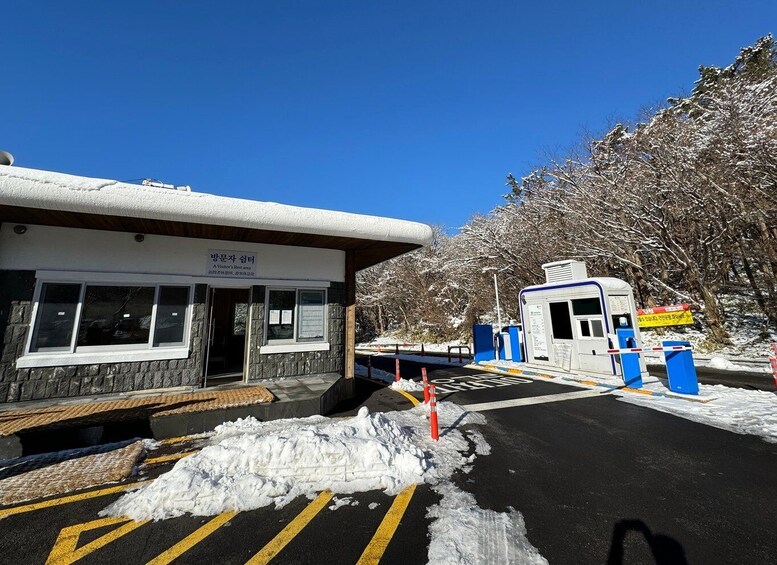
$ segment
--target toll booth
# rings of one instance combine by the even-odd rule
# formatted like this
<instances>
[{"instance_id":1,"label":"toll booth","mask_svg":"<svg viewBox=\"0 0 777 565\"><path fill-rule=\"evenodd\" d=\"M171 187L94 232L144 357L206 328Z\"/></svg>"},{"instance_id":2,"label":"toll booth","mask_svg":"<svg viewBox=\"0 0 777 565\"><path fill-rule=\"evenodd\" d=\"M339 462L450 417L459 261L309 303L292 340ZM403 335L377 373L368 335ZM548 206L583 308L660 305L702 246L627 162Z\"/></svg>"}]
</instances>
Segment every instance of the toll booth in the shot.
<instances>
[{"instance_id":1,"label":"toll booth","mask_svg":"<svg viewBox=\"0 0 777 565\"><path fill-rule=\"evenodd\" d=\"M542 265L546 275L546 283L525 288L519 294L524 346L527 362L571 371L578 370L607 375L624 376L619 355L607 355L607 349L619 348L619 338L616 334L616 329L631 330L627 335L639 346L641 341L632 289L626 282L615 278L604 277L588 278L585 263L568 260ZM648 375L643 357L637 360L640 378ZM636 361L630 358L629 363Z\"/></svg>"}]
</instances>

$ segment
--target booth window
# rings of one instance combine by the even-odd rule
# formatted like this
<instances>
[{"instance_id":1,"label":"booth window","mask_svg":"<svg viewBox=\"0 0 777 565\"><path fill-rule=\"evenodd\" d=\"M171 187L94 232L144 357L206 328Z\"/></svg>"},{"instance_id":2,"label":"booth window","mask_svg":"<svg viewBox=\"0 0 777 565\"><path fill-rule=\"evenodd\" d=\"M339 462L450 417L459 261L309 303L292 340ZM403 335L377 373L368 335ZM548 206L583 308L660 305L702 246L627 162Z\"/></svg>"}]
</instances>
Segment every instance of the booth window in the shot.
<instances>
[{"instance_id":1,"label":"booth window","mask_svg":"<svg viewBox=\"0 0 777 565\"><path fill-rule=\"evenodd\" d=\"M190 286L134 285L42 282L39 289L36 312L29 349L30 353L64 352L68 353L123 350L142 350L154 347L185 345L187 340L186 329L188 321Z\"/></svg>"},{"instance_id":2,"label":"booth window","mask_svg":"<svg viewBox=\"0 0 777 565\"><path fill-rule=\"evenodd\" d=\"M586 316L601 315L602 313L601 303L599 298L587 298L583 299L572 299L572 308L574 316Z\"/></svg>"},{"instance_id":3,"label":"booth window","mask_svg":"<svg viewBox=\"0 0 777 565\"><path fill-rule=\"evenodd\" d=\"M326 291L319 289L270 289L267 296L266 343L271 344L286 343L323 342L326 336Z\"/></svg>"},{"instance_id":4,"label":"booth window","mask_svg":"<svg viewBox=\"0 0 777 565\"><path fill-rule=\"evenodd\" d=\"M550 314L551 318L552 331L554 339L573 340L573 335L571 321L569 310L569 306L567 301L561 302L549 303Z\"/></svg>"},{"instance_id":5,"label":"booth window","mask_svg":"<svg viewBox=\"0 0 777 565\"><path fill-rule=\"evenodd\" d=\"M582 339L604 338L604 334L602 322L601 318L578 319L581 340Z\"/></svg>"}]
</instances>

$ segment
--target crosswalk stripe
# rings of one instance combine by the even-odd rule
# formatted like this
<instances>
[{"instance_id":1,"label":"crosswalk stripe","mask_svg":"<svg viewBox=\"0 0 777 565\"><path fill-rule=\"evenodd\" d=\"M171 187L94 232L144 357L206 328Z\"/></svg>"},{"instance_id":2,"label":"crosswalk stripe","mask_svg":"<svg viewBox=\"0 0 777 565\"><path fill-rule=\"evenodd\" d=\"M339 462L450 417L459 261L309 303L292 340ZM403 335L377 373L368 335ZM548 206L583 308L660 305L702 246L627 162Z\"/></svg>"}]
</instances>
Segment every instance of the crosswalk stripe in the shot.
<instances>
[{"instance_id":1,"label":"crosswalk stripe","mask_svg":"<svg viewBox=\"0 0 777 565\"><path fill-rule=\"evenodd\" d=\"M603 395L610 391L592 390L579 391L564 393L506 400L482 403L471 404L461 406L464 410L477 412L498 409L563 401Z\"/></svg>"}]
</instances>

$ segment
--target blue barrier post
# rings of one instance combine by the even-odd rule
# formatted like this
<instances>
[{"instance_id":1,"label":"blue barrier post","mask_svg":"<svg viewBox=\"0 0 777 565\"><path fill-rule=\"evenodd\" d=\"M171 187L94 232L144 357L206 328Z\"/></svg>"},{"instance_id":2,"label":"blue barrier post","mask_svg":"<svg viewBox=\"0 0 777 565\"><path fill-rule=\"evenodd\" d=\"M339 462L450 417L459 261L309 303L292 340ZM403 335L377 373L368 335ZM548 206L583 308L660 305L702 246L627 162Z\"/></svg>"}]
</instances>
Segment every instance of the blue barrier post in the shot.
<instances>
[{"instance_id":1,"label":"blue barrier post","mask_svg":"<svg viewBox=\"0 0 777 565\"><path fill-rule=\"evenodd\" d=\"M493 329L491 325L483 324L473 325L473 336L474 362L477 363L483 361L490 361L495 359L494 343L493 336Z\"/></svg>"},{"instance_id":2,"label":"blue barrier post","mask_svg":"<svg viewBox=\"0 0 777 565\"><path fill-rule=\"evenodd\" d=\"M508 333L510 337L511 342L512 360L518 362L522 362L523 360L520 341L520 332L518 326L510 326L508 329Z\"/></svg>"},{"instance_id":3,"label":"blue barrier post","mask_svg":"<svg viewBox=\"0 0 777 565\"><path fill-rule=\"evenodd\" d=\"M508 347L507 340L509 340L509 335L503 332L497 333L498 355L498 360L508 360Z\"/></svg>"},{"instance_id":4,"label":"blue barrier post","mask_svg":"<svg viewBox=\"0 0 777 565\"><path fill-rule=\"evenodd\" d=\"M623 378L625 385L632 388L642 388L643 384L641 376L641 372L638 353L627 353L620 355ZM628 328L617 328L616 332L619 348L631 348L638 347L636 340L634 329Z\"/></svg>"},{"instance_id":5,"label":"blue barrier post","mask_svg":"<svg viewBox=\"0 0 777 565\"><path fill-rule=\"evenodd\" d=\"M665 351L666 366L670 390L674 392L686 394L698 395L699 389L697 377L691 351L688 350L684 351ZM690 342L684 341L665 341L662 343L664 347L685 346L690 346Z\"/></svg>"}]
</instances>

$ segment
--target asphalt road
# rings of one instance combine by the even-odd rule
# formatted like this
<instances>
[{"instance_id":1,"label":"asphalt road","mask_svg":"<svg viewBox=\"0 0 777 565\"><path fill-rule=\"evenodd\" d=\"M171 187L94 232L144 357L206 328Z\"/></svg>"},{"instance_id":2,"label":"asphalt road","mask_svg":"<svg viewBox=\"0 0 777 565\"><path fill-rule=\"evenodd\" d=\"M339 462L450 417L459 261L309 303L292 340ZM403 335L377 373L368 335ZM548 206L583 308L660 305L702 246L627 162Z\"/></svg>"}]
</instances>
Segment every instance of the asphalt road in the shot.
<instances>
[{"instance_id":1,"label":"asphalt road","mask_svg":"<svg viewBox=\"0 0 777 565\"><path fill-rule=\"evenodd\" d=\"M480 429L493 449L490 455L477 457L472 473L456 478L459 487L473 493L481 507L503 512L512 506L524 515L528 538L551 563L777 563L777 481L774 474L777 446L623 402L607 394L548 403L554 397L583 389L514 377L510 380L469 369L428 365L430 378L445 392L440 397L465 405L525 398L535 404L483 411L489 423ZM89 549L90 543L99 545L79 563L145 563L175 548L176 563L244 563L303 516L311 501L298 499L282 509L266 508L238 514L182 551L181 543L208 524L212 518L183 517L144 525L111 539L117 524L82 532L75 547ZM272 563L356 563L397 499L376 491L352 496L360 504L331 510L325 505L279 552ZM0 519L0 561L10 563L45 563L65 528L97 520L99 511L120 495L113 494L13 515ZM382 557L381 563L425 563L428 543L426 510L438 497L427 485L416 488ZM377 384L360 380L358 401L339 407L336 416L350 415L362 404L374 410L402 409L411 405L404 397ZM420 364L402 361L403 376L420 374ZM374 367L393 369L393 358L373 358ZM151 480L173 463L152 467L147 476Z\"/></svg>"},{"instance_id":2,"label":"asphalt road","mask_svg":"<svg viewBox=\"0 0 777 565\"><path fill-rule=\"evenodd\" d=\"M492 447L492 454L479 460L468 478L476 482L459 485L474 494L482 507L504 512L510 505L524 514L529 539L551 563L777 563L777 537L773 532L777 519L777 446L755 437L736 434L621 401L611 395L595 397L485 411L488 424L482 431ZM530 385L449 393L445 399L462 405L487 402L503 395L512 397L552 394L579 390L549 382L535 382ZM434 367L431 380L478 372L459 368ZM403 376L420 373L420 365L402 361ZM373 365L390 371L392 359L373 359Z\"/></svg>"}]
</instances>

